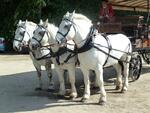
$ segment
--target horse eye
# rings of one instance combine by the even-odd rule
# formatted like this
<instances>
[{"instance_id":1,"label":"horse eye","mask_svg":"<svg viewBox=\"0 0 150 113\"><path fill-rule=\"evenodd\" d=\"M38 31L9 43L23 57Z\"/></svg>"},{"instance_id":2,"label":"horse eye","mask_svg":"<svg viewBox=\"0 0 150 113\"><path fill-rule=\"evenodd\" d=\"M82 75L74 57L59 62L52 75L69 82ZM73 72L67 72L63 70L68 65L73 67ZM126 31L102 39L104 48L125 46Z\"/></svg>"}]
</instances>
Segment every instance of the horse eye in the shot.
<instances>
[{"instance_id":1,"label":"horse eye","mask_svg":"<svg viewBox=\"0 0 150 113\"><path fill-rule=\"evenodd\" d=\"M64 28L69 29L69 25L65 25Z\"/></svg>"},{"instance_id":2,"label":"horse eye","mask_svg":"<svg viewBox=\"0 0 150 113\"><path fill-rule=\"evenodd\" d=\"M21 34L19 35L24 36L25 32L25 31L19 33Z\"/></svg>"},{"instance_id":3,"label":"horse eye","mask_svg":"<svg viewBox=\"0 0 150 113\"><path fill-rule=\"evenodd\" d=\"M42 38L43 37L45 33L45 31L40 31L39 34Z\"/></svg>"}]
</instances>

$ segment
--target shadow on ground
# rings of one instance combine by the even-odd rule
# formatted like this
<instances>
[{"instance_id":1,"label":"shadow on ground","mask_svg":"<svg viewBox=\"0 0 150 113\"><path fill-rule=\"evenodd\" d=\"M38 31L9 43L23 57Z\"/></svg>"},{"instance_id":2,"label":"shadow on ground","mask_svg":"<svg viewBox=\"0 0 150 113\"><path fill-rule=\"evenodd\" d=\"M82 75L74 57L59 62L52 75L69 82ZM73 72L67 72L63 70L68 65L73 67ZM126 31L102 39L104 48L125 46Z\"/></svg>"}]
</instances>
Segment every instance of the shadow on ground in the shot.
<instances>
[{"instance_id":1,"label":"shadow on ground","mask_svg":"<svg viewBox=\"0 0 150 113\"><path fill-rule=\"evenodd\" d=\"M42 91L36 91L34 90L37 84L37 78L35 70L30 72L27 72L23 73L8 75L3 76L2 74L0 77L0 111L3 113L18 112L25 111L29 111L40 110L49 107L65 106L80 105L86 105L78 101L81 99L78 99L75 101L66 100L58 98L57 94L57 90L54 92L47 92L46 90L48 86L48 79L47 79L45 71L43 71L44 76L42 76L43 81L44 85L44 90ZM106 68L104 72L104 79L108 84L105 86L110 85L114 85L113 82L115 82L111 79L114 78L115 72L113 68ZM84 88L82 87L83 83L83 78L80 69L77 69L76 72L76 76L77 82L76 84L78 89L79 97L79 98L82 96ZM58 89L58 79L56 75L55 77L55 72L53 69L53 81L54 79L56 89ZM142 70L142 73L150 72L149 68L148 67L144 67ZM113 89L106 89L107 92L117 92ZM93 89L92 92L93 90L92 94L96 94Z\"/></svg>"}]
</instances>

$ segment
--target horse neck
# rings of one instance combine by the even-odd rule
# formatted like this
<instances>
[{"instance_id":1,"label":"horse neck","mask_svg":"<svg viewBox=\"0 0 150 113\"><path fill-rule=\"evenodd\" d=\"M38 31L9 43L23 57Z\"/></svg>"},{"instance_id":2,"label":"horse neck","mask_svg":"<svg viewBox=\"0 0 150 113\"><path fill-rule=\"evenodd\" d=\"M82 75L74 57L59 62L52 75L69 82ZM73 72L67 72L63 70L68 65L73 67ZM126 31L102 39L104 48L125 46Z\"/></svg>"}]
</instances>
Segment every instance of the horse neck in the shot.
<instances>
[{"instance_id":1,"label":"horse neck","mask_svg":"<svg viewBox=\"0 0 150 113\"><path fill-rule=\"evenodd\" d=\"M76 21L74 22L76 27L76 34L74 38L75 39L73 39L77 46L79 48L83 46L88 35L90 31L92 25L91 22L84 21L78 20L80 21Z\"/></svg>"},{"instance_id":2,"label":"horse neck","mask_svg":"<svg viewBox=\"0 0 150 113\"><path fill-rule=\"evenodd\" d=\"M37 59L38 58L42 56L43 56L39 47L37 50L32 51L32 55L33 53Z\"/></svg>"},{"instance_id":3,"label":"horse neck","mask_svg":"<svg viewBox=\"0 0 150 113\"><path fill-rule=\"evenodd\" d=\"M55 45L57 43L56 38L55 37L58 30L58 27L55 26L51 24L49 24L48 30L50 35L51 36L47 38L49 38L49 42L47 43L52 44L54 44L54 47L53 45L51 48L53 52L57 52L59 49L58 45Z\"/></svg>"},{"instance_id":4,"label":"horse neck","mask_svg":"<svg viewBox=\"0 0 150 113\"><path fill-rule=\"evenodd\" d=\"M33 37L33 33L36 28L37 25L35 24L28 24L26 27L27 32L29 33L31 39Z\"/></svg>"}]
</instances>

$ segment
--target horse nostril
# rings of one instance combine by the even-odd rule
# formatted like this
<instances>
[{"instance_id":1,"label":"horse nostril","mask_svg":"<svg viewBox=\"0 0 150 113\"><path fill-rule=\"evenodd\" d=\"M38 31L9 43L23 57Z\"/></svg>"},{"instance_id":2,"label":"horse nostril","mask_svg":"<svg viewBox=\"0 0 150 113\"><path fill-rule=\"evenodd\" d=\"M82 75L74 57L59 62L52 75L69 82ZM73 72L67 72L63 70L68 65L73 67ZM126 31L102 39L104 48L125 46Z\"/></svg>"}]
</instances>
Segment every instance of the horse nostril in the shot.
<instances>
[{"instance_id":1,"label":"horse nostril","mask_svg":"<svg viewBox=\"0 0 150 113\"><path fill-rule=\"evenodd\" d=\"M32 49L35 49L35 45L33 43L32 45Z\"/></svg>"},{"instance_id":2,"label":"horse nostril","mask_svg":"<svg viewBox=\"0 0 150 113\"><path fill-rule=\"evenodd\" d=\"M32 44L32 49L34 49L34 50L38 48L38 45L36 44Z\"/></svg>"},{"instance_id":3,"label":"horse nostril","mask_svg":"<svg viewBox=\"0 0 150 113\"><path fill-rule=\"evenodd\" d=\"M16 52L18 50L16 46L15 45L14 49Z\"/></svg>"},{"instance_id":4,"label":"horse nostril","mask_svg":"<svg viewBox=\"0 0 150 113\"><path fill-rule=\"evenodd\" d=\"M57 44L60 44L59 40L58 42L57 40Z\"/></svg>"},{"instance_id":5,"label":"horse nostril","mask_svg":"<svg viewBox=\"0 0 150 113\"><path fill-rule=\"evenodd\" d=\"M61 43L58 39L57 42L57 44L60 44Z\"/></svg>"}]
</instances>

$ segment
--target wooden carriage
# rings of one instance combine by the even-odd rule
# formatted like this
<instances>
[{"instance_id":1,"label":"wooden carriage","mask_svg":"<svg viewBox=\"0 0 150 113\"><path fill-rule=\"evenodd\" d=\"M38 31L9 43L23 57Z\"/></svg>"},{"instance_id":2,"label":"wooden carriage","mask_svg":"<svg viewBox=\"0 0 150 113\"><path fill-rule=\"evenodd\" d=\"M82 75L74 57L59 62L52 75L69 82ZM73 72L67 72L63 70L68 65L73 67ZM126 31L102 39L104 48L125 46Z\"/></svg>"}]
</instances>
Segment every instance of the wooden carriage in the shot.
<instances>
[{"instance_id":1,"label":"wooden carriage","mask_svg":"<svg viewBox=\"0 0 150 113\"><path fill-rule=\"evenodd\" d=\"M150 64L150 27L148 24L149 17L150 15L149 11L150 7L150 0L139 0L135 1L131 0L110 0L108 1L112 4L114 9L119 10L141 11L148 12L147 23L142 22L142 24L140 21L141 18L144 18L140 15L136 15L121 17L116 17L116 21L112 23L103 23L96 21L98 22L93 22L98 31L101 33L111 34L122 33L129 37L129 38L131 41L133 48L133 53L135 53L136 54L132 57L130 67L131 76L133 80L137 80L139 78L142 66L142 63L141 56L146 63ZM139 27L139 23L143 25L141 26L143 27Z\"/></svg>"},{"instance_id":2,"label":"wooden carriage","mask_svg":"<svg viewBox=\"0 0 150 113\"><path fill-rule=\"evenodd\" d=\"M116 22L112 23L102 23L98 25L95 23L96 26L95 26L101 34L102 33L111 34L122 33L126 35L131 39L133 46L134 49L139 48L149 47L150 45L150 36L149 27L148 25L143 23L144 24L143 28L140 28L143 30L139 30L137 26L138 26L139 18L142 16L138 15L134 15L136 16L127 16L123 18L120 18L118 17Z\"/></svg>"}]
</instances>

